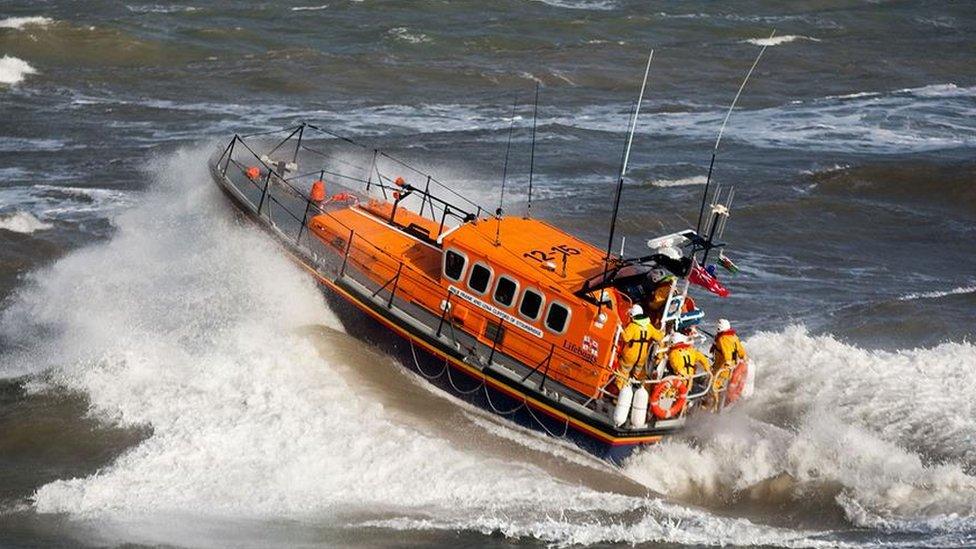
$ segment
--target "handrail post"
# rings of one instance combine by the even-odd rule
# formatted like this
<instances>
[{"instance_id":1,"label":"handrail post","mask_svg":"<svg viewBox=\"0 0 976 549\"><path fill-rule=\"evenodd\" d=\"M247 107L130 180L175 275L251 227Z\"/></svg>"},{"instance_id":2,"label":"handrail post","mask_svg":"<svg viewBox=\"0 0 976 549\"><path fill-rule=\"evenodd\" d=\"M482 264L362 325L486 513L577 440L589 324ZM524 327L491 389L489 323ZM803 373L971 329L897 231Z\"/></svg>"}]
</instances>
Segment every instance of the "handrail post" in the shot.
<instances>
[{"instance_id":1,"label":"handrail post","mask_svg":"<svg viewBox=\"0 0 976 549\"><path fill-rule=\"evenodd\" d=\"M224 166L223 170L223 174L226 178L226 174L229 168L229 165L231 161L235 146L238 136L235 134L230 144L225 152L227 159Z\"/></svg>"},{"instance_id":2,"label":"handrail post","mask_svg":"<svg viewBox=\"0 0 976 549\"><path fill-rule=\"evenodd\" d=\"M497 345L503 334L504 322L504 318L500 317L499 318L498 328L493 339L493 341L488 361L489 364L493 364L493 360L497 346Z\"/></svg>"},{"instance_id":3,"label":"handrail post","mask_svg":"<svg viewBox=\"0 0 976 549\"><path fill-rule=\"evenodd\" d=\"M401 261L398 265L397 271L393 281L393 285L387 305L388 308L392 308L395 295L398 285L398 281L402 270L403 262Z\"/></svg>"},{"instance_id":4,"label":"handrail post","mask_svg":"<svg viewBox=\"0 0 976 549\"><path fill-rule=\"evenodd\" d=\"M439 321L438 328L436 334L439 339L442 333L442 329L445 318L448 313L450 309L452 293L449 290L447 293L447 299L445 300L441 316Z\"/></svg>"},{"instance_id":5,"label":"handrail post","mask_svg":"<svg viewBox=\"0 0 976 549\"><path fill-rule=\"evenodd\" d=\"M273 170L269 170L265 181L264 190L263 188L261 199L258 206L257 213L259 217L261 213L267 192L270 185L270 181Z\"/></svg>"},{"instance_id":6,"label":"handrail post","mask_svg":"<svg viewBox=\"0 0 976 549\"><path fill-rule=\"evenodd\" d=\"M546 360L546 366L543 372L542 380L540 382L539 389L540 391L544 389L545 382L547 381L547 375L551 364L551 360L554 353L555 345L556 344L552 343L551 348Z\"/></svg>"},{"instance_id":7,"label":"handrail post","mask_svg":"<svg viewBox=\"0 0 976 549\"><path fill-rule=\"evenodd\" d=\"M442 217L438 230L438 238L443 232L443 228L445 224L447 216L451 207L445 203L444 207L444 211Z\"/></svg>"},{"instance_id":8,"label":"handrail post","mask_svg":"<svg viewBox=\"0 0 976 549\"><path fill-rule=\"evenodd\" d=\"M370 190L371 184L372 174L376 163L376 159L378 154L378 149L374 149L372 158L368 172L366 184L366 192L368 196Z\"/></svg>"},{"instance_id":9,"label":"handrail post","mask_svg":"<svg viewBox=\"0 0 976 549\"><path fill-rule=\"evenodd\" d=\"M424 192L422 197L422 201L419 212L422 217L424 214L424 208L427 202L429 195L429 189L431 178L428 174ZM431 200L431 206L432 216L435 215L433 211L433 201Z\"/></svg>"},{"instance_id":10,"label":"handrail post","mask_svg":"<svg viewBox=\"0 0 976 549\"><path fill-rule=\"evenodd\" d=\"M354 237L354 229L350 229L350 233L346 245L346 249L343 255L343 260L338 277L340 278L344 276L349 254L351 249L352 242Z\"/></svg>"},{"instance_id":11,"label":"handrail post","mask_svg":"<svg viewBox=\"0 0 976 549\"><path fill-rule=\"evenodd\" d=\"M297 163L297 159L301 146L304 130L306 126L306 122L303 122L300 127L298 135L297 142L295 150L293 157L293 163Z\"/></svg>"}]
</instances>

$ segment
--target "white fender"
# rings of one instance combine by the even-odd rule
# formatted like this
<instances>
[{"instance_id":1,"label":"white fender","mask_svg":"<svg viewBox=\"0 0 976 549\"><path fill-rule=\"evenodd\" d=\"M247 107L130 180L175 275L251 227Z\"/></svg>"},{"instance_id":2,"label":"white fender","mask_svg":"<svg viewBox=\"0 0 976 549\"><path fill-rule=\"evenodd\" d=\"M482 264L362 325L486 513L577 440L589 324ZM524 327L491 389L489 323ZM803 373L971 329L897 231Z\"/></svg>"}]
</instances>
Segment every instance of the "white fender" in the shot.
<instances>
[{"instance_id":1,"label":"white fender","mask_svg":"<svg viewBox=\"0 0 976 549\"><path fill-rule=\"evenodd\" d=\"M649 393L645 387L641 384L634 392L630 412L630 417L631 425L635 428L640 429L645 427L647 422L647 418L649 397Z\"/></svg>"},{"instance_id":2,"label":"white fender","mask_svg":"<svg viewBox=\"0 0 976 549\"><path fill-rule=\"evenodd\" d=\"M613 417L613 422L616 427L620 427L627 421L630 410L633 397L633 390L630 383L626 383L619 393L617 403L614 410Z\"/></svg>"},{"instance_id":3,"label":"white fender","mask_svg":"<svg viewBox=\"0 0 976 549\"><path fill-rule=\"evenodd\" d=\"M741 398L747 399L751 397L755 389L755 378L756 368L755 363L748 361L746 362L747 370L746 377L742 393L741 394Z\"/></svg>"}]
</instances>

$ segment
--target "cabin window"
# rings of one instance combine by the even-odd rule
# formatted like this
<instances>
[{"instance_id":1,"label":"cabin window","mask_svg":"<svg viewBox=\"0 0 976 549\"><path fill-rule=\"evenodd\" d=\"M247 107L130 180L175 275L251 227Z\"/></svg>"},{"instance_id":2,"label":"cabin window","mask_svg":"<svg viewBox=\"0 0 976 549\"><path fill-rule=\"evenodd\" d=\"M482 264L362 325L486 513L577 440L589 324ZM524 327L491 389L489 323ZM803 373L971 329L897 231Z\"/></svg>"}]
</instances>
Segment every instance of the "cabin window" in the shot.
<instances>
[{"instance_id":1,"label":"cabin window","mask_svg":"<svg viewBox=\"0 0 976 549\"><path fill-rule=\"evenodd\" d=\"M558 334L566 331L571 311L567 306L557 302L553 302L550 306L545 321L545 326L551 331Z\"/></svg>"},{"instance_id":2,"label":"cabin window","mask_svg":"<svg viewBox=\"0 0 976 549\"><path fill-rule=\"evenodd\" d=\"M519 313L526 318L532 320L536 320L539 318L544 302L544 298L541 293L531 289L526 289L523 294L519 309Z\"/></svg>"},{"instance_id":3,"label":"cabin window","mask_svg":"<svg viewBox=\"0 0 976 549\"><path fill-rule=\"evenodd\" d=\"M506 307L510 307L514 303L518 290L518 283L511 278L504 275L501 275L498 280L493 297L495 302Z\"/></svg>"},{"instance_id":4,"label":"cabin window","mask_svg":"<svg viewBox=\"0 0 976 549\"><path fill-rule=\"evenodd\" d=\"M482 264L474 264L471 271L468 281L469 288L480 294L484 294L487 290L490 284L492 276L491 270L486 266Z\"/></svg>"},{"instance_id":5,"label":"cabin window","mask_svg":"<svg viewBox=\"0 0 976 549\"><path fill-rule=\"evenodd\" d=\"M445 254L444 265L444 274L447 278L455 281L459 281L462 279L464 270L466 263L466 259L464 255L452 250L448 250Z\"/></svg>"}]
</instances>

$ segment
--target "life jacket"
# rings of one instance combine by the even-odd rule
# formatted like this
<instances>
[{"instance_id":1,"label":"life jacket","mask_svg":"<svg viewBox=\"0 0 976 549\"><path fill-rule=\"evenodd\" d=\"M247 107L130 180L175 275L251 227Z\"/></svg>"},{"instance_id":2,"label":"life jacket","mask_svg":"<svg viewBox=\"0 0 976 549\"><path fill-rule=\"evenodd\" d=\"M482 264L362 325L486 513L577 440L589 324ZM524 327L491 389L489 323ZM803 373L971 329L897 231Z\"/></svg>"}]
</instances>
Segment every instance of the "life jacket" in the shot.
<instances>
[{"instance_id":1,"label":"life jacket","mask_svg":"<svg viewBox=\"0 0 976 549\"><path fill-rule=\"evenodd\" d=\"M660 332L652 325L650 319L645 316L632 318L631 322L624 331L624 342L622 360L627 368L645 362L649 353L651 345L656 341L660 340L661 336Z\"/></svg>"},{"instance_id":2,"label":"life jacket","mask_svg":"<svg viewBox=\"0 0 976 549\"><path fill-rule=\"evenodd\" d=\"M721 358L725 358L726 345L731 348L728 357L728 361L734 365L744 358L744 353L740 353L740 350L744 350L734 328L716 333L715 342L712 349L723 355ZM722 338L729 338L729 343L722 345ZM717 357L716 363L720 362Z\"/></svg>"}]
</instances>

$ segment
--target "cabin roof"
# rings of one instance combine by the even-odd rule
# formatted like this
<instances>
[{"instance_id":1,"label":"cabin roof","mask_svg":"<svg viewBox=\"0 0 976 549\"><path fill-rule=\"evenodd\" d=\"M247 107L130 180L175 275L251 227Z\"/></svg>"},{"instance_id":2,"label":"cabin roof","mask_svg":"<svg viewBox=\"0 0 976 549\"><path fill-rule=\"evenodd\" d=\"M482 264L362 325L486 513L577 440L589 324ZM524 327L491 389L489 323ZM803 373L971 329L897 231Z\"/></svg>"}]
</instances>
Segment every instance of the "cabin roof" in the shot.
<instances>
[{"instance_id":1,"label":"cabin roof","mask_svg":"<svg viewBox=\"0 0 976 549\"><path fill-rule=\"evenodd\" d=\"M443 248L455 247L479 257L471 257L471 262L481 258L488 260L497 275L501 269L530 280L538 280L540 285L573 293L581 288L585 280L603 271L605 252L541 220L504 215L499 221L493 218L465 223L443 237ZM565 254L566 260L565 277L563 273L563 258ZM496 246L496 230L500 243Z\"/></svg>"}]
</instances>

